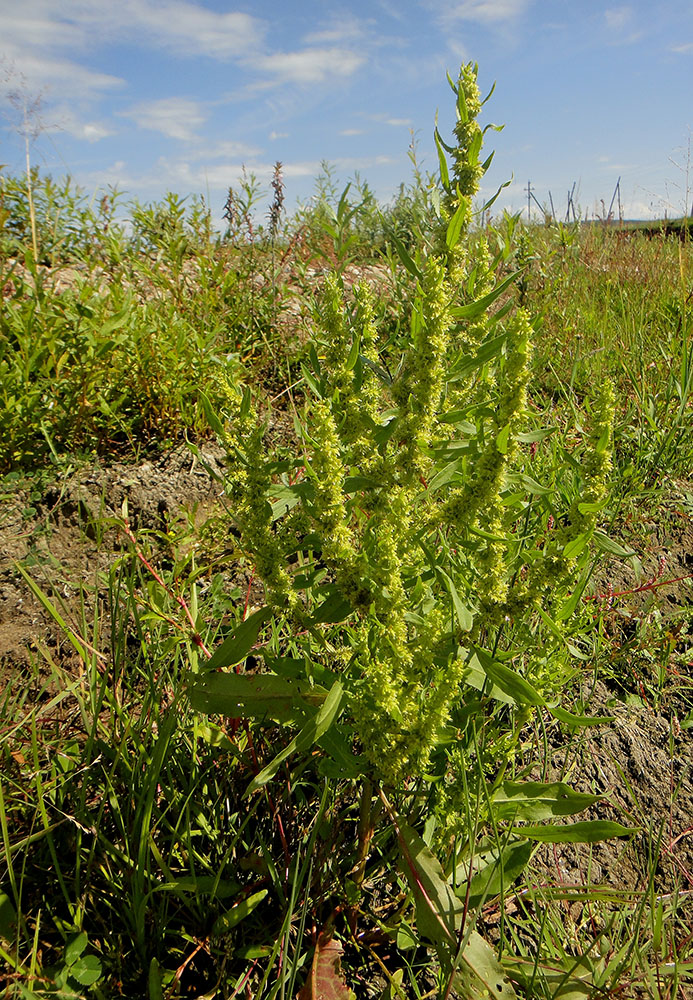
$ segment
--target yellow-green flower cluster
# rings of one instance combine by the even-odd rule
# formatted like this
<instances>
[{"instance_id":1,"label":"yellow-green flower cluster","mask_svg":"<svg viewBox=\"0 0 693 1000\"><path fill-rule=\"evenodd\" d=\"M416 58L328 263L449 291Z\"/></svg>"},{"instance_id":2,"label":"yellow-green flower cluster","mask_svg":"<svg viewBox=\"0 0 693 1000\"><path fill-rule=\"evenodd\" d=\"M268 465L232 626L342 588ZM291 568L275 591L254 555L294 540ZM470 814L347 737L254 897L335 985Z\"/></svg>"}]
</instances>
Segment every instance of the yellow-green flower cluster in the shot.
<instances>
[{"instance_id":1,"label":"yellow-green flower cluster","mask_svg":"<svg viewBox=\"0 0 693 1000\"><path fill-rule=\"evenodd\" d=\"M249 431L244 462L238 462L228 481L227 492L234 506L233 517L241 527L243 546L253 559L255 571L266 586L268 603L291 609L297 605L297 596L292 587L291 579L286 569L285 553L277 533L273 530L272 509L268 499L271 481L263 445L264 427L257 425Z\"/></svg>"},{"instance_id":2,"label":"yellow-green flower cluster","mask_svg":"<svg viewBox=\"0 0 693 1000\"><path fill-rule=\"evenodd\" d=\"M312 442L310 461L307 467L313 481L314 489L313 515L323 535L323 558L330 564L353 564L356 554L349 529L344 485L345 470L340 451L340 443L330 405L322 401L316 401L311 410L311 423L310 430Z\"/></svg>"},{"instance_id":3,"label":"yellow-green flower cluster","mask_svg":"<svg viewBox=\"0 0 693 1000\"><path fill-rule=\"evenodd\" d=\"M482 107L477 79L478 69L476 65L470 63L461 67L457 83L457 92L464 97L462 114L458 109L456 126L454 130L457 142L457 147L454 155L454 183L463 197L472 198L477 194L480 179L483 174L478 155L483 131L477 120Z\"/></svg>"},{"instance_id":4,"label":"yellow-green flower cluster","mask_svg":"<svg viewBox=\"0 0 693 1000\"><path fill-rule=\"evenodd\" d=\"M452 322L450 311L452 292L445 263L434 257L427 261L422 282L421 311L415 330L413 348L394 390L394 399L405 413L398 431L401 448L398 463L400 470L406 470L412 475L421 475L424 470L423 450L428 442L439 406L444 386L445 363L450 329Z\"/></svg>"}]
</instances>

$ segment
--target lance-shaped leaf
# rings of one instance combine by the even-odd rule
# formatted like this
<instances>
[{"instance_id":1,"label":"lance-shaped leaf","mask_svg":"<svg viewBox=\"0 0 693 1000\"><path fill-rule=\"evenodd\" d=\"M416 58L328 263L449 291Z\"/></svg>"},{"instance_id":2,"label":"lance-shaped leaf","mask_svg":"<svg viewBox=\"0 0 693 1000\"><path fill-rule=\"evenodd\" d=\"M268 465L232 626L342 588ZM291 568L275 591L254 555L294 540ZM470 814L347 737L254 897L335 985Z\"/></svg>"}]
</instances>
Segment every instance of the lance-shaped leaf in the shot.
<instances>
[{"instance_id":1,"label":"lance-shaped leaf","mask_svg":"<svg viewBox=\"0 0 693 1000\"><path fill-rule=\"evenodd\" d=\"M325 734L337 717L341 708L345 696L341 683L337 680L333 685L324 703L320 709L306 724L303 728L272 761L255 776L248 787L246 794L250 794L270 781L284 761L293 754L308 750Z\"/></svg>"},{"instance_id":2,"label":"lance-shaped leaf","mask_svg":"<svg viewBox=\"0 0 693 1000\"><path fill-rule=\"evenodd\" d=\"M496 846L480 850L474 855L470 878L470 863L464 860L457 866L455 879L457 895L464 899L468 895L468 906L474 908L501 892L503 888L507 889L522 873L530 860L534 847L526 840L514 840L500 849Z\"/></svg>"},{"instance_id":3,"label":"lance-shaped leaf","mask_svg":"<svg viewBox=\"0 0 693 1000\"><path fill-rule=\"evenodd\" d=\"M438 573L450 593L455 613L460 629L464 632L470 631L473 625L473 617L472 613L469 609L461 600L453 581L446 572L439 567L436 567Z\"/></svg>"},{"instance_id":4,"label":"lance-shaped leaf","mask_svg":"<svg viewBox=\"0 0 693 1000\"><path fill-rule=\"evenodd\" d=\"M402 860L402 867L415 899L418 931L435 945L443 968L451 975L455 986L467 1000L480 1000L491 997L501 1000L513 1000L516 994L493 950L476 931L464 934L461 950L458 955L459 935L465 910L464 903L457 897L440 864L418 833L399 821L395 820Z\"/></svg>"},{"instance_id":5,"label":"lance-shaped leaf","mask_svg":"<svg viewBox=\"0 0 693 1000\"><path fill-rule=\"evenodd\" d=\"M530 781L522 782L504 781L493 797L493 809L496 816L503 819L528 820L535 821L557 816L571 815L585 809L600 800L601 796L583 793L575 791L563 782L538 782Z\"/></svg>"},{"instance_id":6,"label":"lance-shaped leaf","mask_svg":"<svg viewBox=\"0 0 693 1000\"><path fill-rule=\"evenodd\" d=\"M226 912L217 918L212 928L212 935L222 935L227 933L231 930L239 923L250 915L257 906L265 899L268 894L268 889L263 889L247 897L239 902Z\"/></svg>"},{"instance_id":7,"label":"lance-shaped leaf","mask_svg":"<svg viewBox=\"0 0 693 1000\"><path fill-rule=\"evenodd\" d=\"M323 703L327 695L325 688L312 687L309 683L268 674L255 674L214 673L195 677L187 690L192 707L203 713L224 715L232 718L249 717L287 722L303 717L310 708Z\"/></svg>"},{"instance_id":8,"label":"lance-shaped leaf","mask_svg":"<svg viewBox=\"0 0 693 1000\"><path fill-rule=\"evenodd\" d=\"M616 822L603 820L595 820L563 825L549 824L538 826L513 827L512 833L537 841L551 843L593 843L617 837L634 835L640 828L628 828Z\"/></svg>"},{"instance_id":9,"label":"lance-shaped leaf","mask_svg":"<svg viewBox=\"0 0 693 1000\"><path fill-rule=\"evenodd\" d=\"M319 934L309 977L299 994L297 1000L356 1000L355 995L348 987L341 971L341 957L343 950L341 943L332 937L329 931L323 931Z\"/></svg>"},{"instance_id":10,"label":"lance-shaped leaf","mask_svg":"<svg viewBox=\"0 0 693 1000\"><path fill-rule=\"evenodd\" d=\"M272 609L266 607L257 611L239 625L223 642L214 652L211 658L204 665L204 669L211 671L224 667L232 666L240 662L245 658L256 643L259 630L272 616Z\"/></svg>"},{"instance_id":11,"label":"lance-shaped leaf","mask_svg":"<svg viewBox=\"0 0 693 1000\"><path fill-rule=\"evenodd\" d=\"M474 302L461 306L450 308L451 315L457 319L473 319L484 313L502 293L517 280L522 272L518 271L508 276L496 286L493 290Z\"/></svg>"}]
</instances>

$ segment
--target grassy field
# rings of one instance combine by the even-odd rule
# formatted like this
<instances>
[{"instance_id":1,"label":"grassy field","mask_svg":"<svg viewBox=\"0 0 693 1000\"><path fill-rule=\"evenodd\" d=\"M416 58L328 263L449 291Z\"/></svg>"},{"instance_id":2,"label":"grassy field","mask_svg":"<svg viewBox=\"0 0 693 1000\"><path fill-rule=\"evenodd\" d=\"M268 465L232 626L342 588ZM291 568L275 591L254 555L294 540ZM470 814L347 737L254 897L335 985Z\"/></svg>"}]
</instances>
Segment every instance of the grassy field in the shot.
<instances>
[{"instance_id":1,"label":"grassy field","mask_svg":"<svg viewBox=\"0 0 693 1000\"><path fill-rule=\"evenodd\" d=\"M327 171L311 204L286 219L279 170L268 196L251 179L226 202L227 231L216 234L206 205L169 195L162 204L130 206L131 226L121 225L114 192L95 207L67 182L4 177L0 197L0 496L0 762L0 997L383 998L693 997L693 613L690 600L693 575L693 251L688 240L595 226L523 226L516 217L471 212L483 164L475 72L467 66L456 83L458 126L434 180L416 174L391 205L379 207L365 185L340 189Z\"/></svg>"}]
</instances>

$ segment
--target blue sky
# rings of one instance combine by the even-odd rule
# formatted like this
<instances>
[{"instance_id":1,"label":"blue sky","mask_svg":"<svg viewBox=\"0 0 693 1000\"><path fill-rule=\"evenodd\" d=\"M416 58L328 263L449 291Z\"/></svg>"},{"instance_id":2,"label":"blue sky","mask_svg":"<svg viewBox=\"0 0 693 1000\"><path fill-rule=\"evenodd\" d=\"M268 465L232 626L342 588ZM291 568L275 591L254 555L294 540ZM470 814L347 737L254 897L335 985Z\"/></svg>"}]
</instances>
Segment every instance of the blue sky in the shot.
<instances>
[{"instance_id":1,"label":"blue sky","mask_svg":"<svg viewBox=\"0 0 693 1000\"><path fill-rule=\"evenodd\" d=\"M436 169L432 132L437 109L444 139L453 125L453 105L445 74L456 75L461 61L476 60L483 92L498 84L481 120L506 124L486 145L497 152L482 193L491 195L502 181L514 178L496 205L526 210L528 179L539 202L547 203L550 190L559 216L565 212L568 191L577 181L577 199L587 217L610 203L618 177L625 217L681 215L693 184L693 162L687 176L693 123L693 0L656 0L606 4L585 0L397 0L240 2L217 0L0 0L1 161L14 173L23 169L23 141L14 131L8 91L42 97L41 133L32 143L32 160L54 176L69 173L91 193L109 183L146 202L168 191L204 194L218 219L228 186L237 184L243 164L267 187L275 160L283 162L288 206L309 198L323 159L332 164L341 183L359 173L383 201L412 177L408 151L413 129L424 170Z\"/></svg>"}]
</instances>

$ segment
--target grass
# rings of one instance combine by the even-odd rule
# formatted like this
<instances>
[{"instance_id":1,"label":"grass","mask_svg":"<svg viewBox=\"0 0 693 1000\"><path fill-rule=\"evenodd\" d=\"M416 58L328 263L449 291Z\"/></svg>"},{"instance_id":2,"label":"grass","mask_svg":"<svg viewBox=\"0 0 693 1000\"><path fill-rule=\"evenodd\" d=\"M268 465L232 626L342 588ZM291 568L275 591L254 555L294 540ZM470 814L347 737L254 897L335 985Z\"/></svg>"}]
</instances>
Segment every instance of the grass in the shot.
<instances>
[{"instance_id":1,"label":"grass","mask_svg":"<svg viewBox=\"0 0 693 1000\"><path fill-rule=\"evenodd\" d=\"M671 566L658 563L672 536L691 537L691 248L689 242L591 227L527 228L505 217L470 238L470 260L498 254L497 280L523 267L505 296L526 303L535 320L526 437L520 441L524 474L551 487L551 501L535 493L518 520L531 541L548 538L582 486L578 463L594 408L594 385L609 381L616 393L613 469L594 550L585 564L561 662L532 663L530 678L562 690L561 707L578 715L616 715L618 733L645 709L668 725L669 783L660 814L649 813L639 786L607 740L592 744L591 729L561 728L551 714L486 703L483 691L456 707L451 721L468 757L449 758L464 789L457 837L440 846L441 791L448 777L438 749L426 773L393 790L354 771L359 744L297 743L296 730L251 712L202 715L192 709L185 690L208 652L235 641L250 676L263 662L289 684L308 674L312 691L329 689L339 626L312 626L311 645L281 618L263 619L247 642L239 628L264 603L254 555L233 523L233 494L200 523L191 513L131 533L120 519L92 513L89 531L103 567L64 596L38 561L27 570L36 604L64 637L54 645L38 639L22 661L3 664L9 681L0 700L0 957L3 997L212 997L317 998L320 974L341 999L348 983L358 997L450 997L452 978L427 910L401 859L414 853L424 898L452 890L456 955L473 954L475 929L488 941L517 995L528 998L632 996L686 1000L693 976L692 872L677 860L677 844L690 835L676 810L692 780L684 768L693 716L690 572L683 548ZM206 207L169 196L162 205L134 206L132 236L119 229L108 203L93 211L71 186L33 179L39 257L34 253L21 179L4 181L0 265L4 294L0 331L3 497L20 505L24 529L51 537L76 464L153 455L187 438L198 448L219 433L232 452L248 443L228 430L250 384L275 400L273 461L286 463L298 448L293 418L310 396L312 354L321 320L310 303L323 266L345 274L373 265L379 360L393 371L409 337L416 285L396 249L404 230L417 233L409 252L431 238L430 203L421 181L380 215L368 190L339 192L326 176L319 205L271 234L253 229L254 182L235 194L233 222L227 235L212 233ZM516 841L505 814L495 814L483 797L503 769L511 780L570 781L584 795L608 791L607 816L639 831L613 850L629 879L612 886L598 874L609 860L602 846ZM619 787L601 788L588 759L610 749ZM294 555L320 585L320 559L306 547ZM43 516L46 476L58 483L55 516ZM297 470L276 465L289 491ZM335 974L329 936L344 970Z\"/></svg>"}]
</instances>

